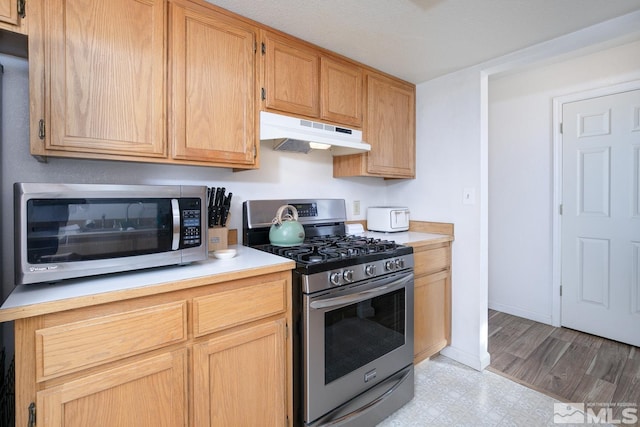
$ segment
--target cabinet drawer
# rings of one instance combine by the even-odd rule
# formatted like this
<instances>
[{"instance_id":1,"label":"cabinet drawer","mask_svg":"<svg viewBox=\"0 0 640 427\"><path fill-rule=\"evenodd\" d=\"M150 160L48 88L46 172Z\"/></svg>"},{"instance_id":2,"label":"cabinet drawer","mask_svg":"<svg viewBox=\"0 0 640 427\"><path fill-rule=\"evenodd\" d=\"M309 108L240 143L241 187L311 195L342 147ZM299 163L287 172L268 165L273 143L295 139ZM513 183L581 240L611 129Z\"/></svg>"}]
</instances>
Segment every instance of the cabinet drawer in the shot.
<instances>
[{"instance_id":1,"label":"cabinet drawer","mask_svg":"<svg viewBox=\"0 0 640 427\"><path fill-rule=\"evenodd\" d=\"M187 339L186 321L187 305L186 300L169 303L85 320L42 329L36 331L36 372L38 382L104 363L137 354Z\"/></svg>"},{"instance_id":2,"label":"cabinet drawer","mask_svg":"<svg viewBox=\"0 0 640 427\"><path fill-rule=\"evenodd\" d=\"M450 267L450 250L449 246L435 248L419 251L420 250L414 252L414 271L416 276L444 270Z\"/></svg>"},{"instance_id":3,"label":"cabinet drawer","mask_svg":"<svg viewBox=\"0 0 640 427\"><path fill-rule=\"evenodd\" d=\"M286 308L286 291L287 281L279 280L204 296L193 299L194 336L200 336L230 327L284 312Z\"/></svg>"}]
</instances>

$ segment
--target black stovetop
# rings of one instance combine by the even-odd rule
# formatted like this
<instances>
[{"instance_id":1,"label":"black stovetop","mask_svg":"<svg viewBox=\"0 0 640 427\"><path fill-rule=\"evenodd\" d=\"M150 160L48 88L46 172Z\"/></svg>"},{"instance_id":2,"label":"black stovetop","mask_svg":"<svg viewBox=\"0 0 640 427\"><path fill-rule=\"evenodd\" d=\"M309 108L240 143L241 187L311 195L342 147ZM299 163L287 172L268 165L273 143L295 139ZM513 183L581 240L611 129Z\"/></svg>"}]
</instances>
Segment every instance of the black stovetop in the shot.
<instances>
[{"instance_id":1,"label":"black stovetop","mask_svg":"<svg viewBox=\"0 0 640 427\"><path fill-rule=\"evenodd\" d=\"M398 244L391 240L377 239L358 236L327 236L307 238L302 244L291 246L275 246L270 244L254 246L255 248L294 260L297 264L297 270L304 274L309 274L356 265L413 253L412 247Z\"/></svg>"}]
</instances>

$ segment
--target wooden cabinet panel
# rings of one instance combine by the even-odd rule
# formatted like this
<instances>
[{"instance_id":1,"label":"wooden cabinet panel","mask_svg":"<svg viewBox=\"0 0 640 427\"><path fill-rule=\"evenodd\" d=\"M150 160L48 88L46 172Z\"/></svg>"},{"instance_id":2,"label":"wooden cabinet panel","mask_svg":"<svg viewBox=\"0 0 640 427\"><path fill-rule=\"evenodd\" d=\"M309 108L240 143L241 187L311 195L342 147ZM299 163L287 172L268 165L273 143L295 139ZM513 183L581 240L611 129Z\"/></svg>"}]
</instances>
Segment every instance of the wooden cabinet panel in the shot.
<instances>
[{"instance_id":1,"label":"wooden cabinet panel","mask_svg":"<svg viewBox=\"0 0 640 427\"><path fill-rule=\"evenodd\" d=\"M414 290L415 303L414 326L414 356L416 360L421 360L434 354L446 346L450 336L450 273L446 271L415 279Z\"/></svg>"},{"instance_id":2,"label":"wooden cabinet panel","mask_svg":"<svg viewBox=\"0 0 640 427\"><path fill-rule=\"evenodd\" d=\"M415 177L415 89L382 76L370 73L367 77L367 117L364 129L364 139L373 147L368 154L368 172L374 174L393 177Z\"/></svg>"},{"instance_id":3,"label":"wooden cabinet panel","mask_svg":"<svg viewBox=\"0 0 640 427\"><path fill-rule=\"evenodd\" d=\"M170 51L172 90L170 132L174 158L207 162L214 164L253 165L255 161L256 133L256 95L255 86L256 64L255 55L256 31L251 27L201 7L171 4Z\"/></svg>"},{"instance_id":4,"label":"wooden cabinet panel","mask_svg":"<svg viewBox=\"0 0 640 427\"><path fill-rule=\"evenodd\" d=\"M186 349L170 353L166 353L133 363L111 369L38 392L37 397L37 426L56 427L116 427L165 426L185 426L187 422Z\"/></svg>"},{"instance_id":5,"label":"wooden cabinet panel","mask_svg":"<svg viewBox=\"0 0 640 427\"><path fill-rule=\"evenodd\" d=\"M440 247L426 250L416 249L414 253L414 260L415 266L414 271L416 276L418 276L430 273L437 272L450 267L451 260L450 259L450 250L447 246Z\"/></svg>"},{"instance_id":6,"label":"wooden cabinet panel","mask_svg":"<svg viewBox=\"0 0 640 427\"><path fill-rule=\"evenodd\" d=\"M194 397L194 425L199 427L212 426L287 426L287 406L284 392L286 388L286 356L284 352L286 338L284 320L277 320L272 322L249 327L241 331L223 335L194 346L193 353L195 371L193 381Z\"/></svg>"},{"instance_id":7,"label":"wooden cabinet panel","mask_svg":"<svg viewBox=\"0 0 640 427\"><path fill-rule=\"evenodd\" d=\"M356 66L328 58L329 57L321 57L321 118L327 120L360 128L362 124L362 87L363 83L362 70Z\"/></svg>"},{"instance_id":8,"label":"wooden cabinet panel","mask_svg":"<svg viewBox=\"0 0 640 427\"><path fill-rule=\"evenodd\" d=\"M285 426L293 414L292 349L288 326L291 320L291 271L264 267L256 269L263 274L231 273L240 276L233 280L225 273L211 281L206 277L146 288L143 296L138 294L139 288L110 294L106 301L96 304L95 296L71 298L26 318L18 318L15 323L16 375L16 425L28 425L30 404L35 402L38 426L50 427L193 426Z\"/></svg>"},{"instance_id":9,"label":"wooden cabinet panel","mask_svg":"<svg viewBox=\"0 0 640 427\"><path fill-rule=\"evenodd\" d=\"M0 0L0 28L12 32L28 35L28 23L26 7L27 7L27 0ZM16 38L6 34L3 38L3 53L17 56L27 58L27 52L22 47L23 42ZM24 44L26 50L26 40ZM35 0L28 0L30 2Z\"/></svg>"},{"instance_id":10,"label":"wooden cabinet panel","mask_svg":"<svg viewBox=\"0 0 640 427\"><path fill-rule=\"evenodd\" d=\"M280 313L284 313L287 307L287 281L272 281L229 291L221 292L206 296L194 298L193 302L194 322L194 336L200 336L233 326L256 320Z\"/></svg>"},{"instance_id":11,"label":"wooden cabinet panel","mask_svg":"<svg viewBox=\"0 0 640 427\"><path fill-rule=\"evenodd\" d=\"M14 25L18 26L18 13L17 6L18 0L0 0L0 22L3 22Z\"/></svg>"},{"instance_id":12,"label":"wooden cabinet panel","mask_svg":"<svg viewBox=\"0 0 640 427\"><path fill-rule=\"evenodd\" d=\"M414 249L414 363L417 363L433 355L449 344L451 335L451 242L429 243L409 243Z\"/></svg>"},{"instance_id":13,"label":"wooden cabinet panel","mask_svg":"<svg viewBox=\"0 0 640 427\"><path fill-rule=\"evenodd\" d=\"M319 117L319 56L317 52L308 48L292 39L286 38L267 32L264 36L265 51L264 82L266 94L265 103L266 108L312 117Z\"/></svg>"},{"instance_id":14,"label":"wooden cabinet panel","mask_svg":"<svg viewBox=\"0 0 640 427\"><path fill-rule=\"evenodd\" d=\"M375 176L389 178L415 178L415 86L368 70L365 75L365 103L363 123L363 139L371 145L371 152L362 154L334 157L333 162L333 177L362 176Z\"/></svg>"},{"instance_id":15,"label":"wooden cabinet panel","mask_svg":"<svg viewBox=\"0 0 640 427\"><path fill-rule=\"evenodd\" d=\"M44 25L48 32L44 38L46 68L49 78L45 84L47 149L56 150L141 156L166 156L164 99L165 63L164 47L165 27L165 6L163 0L117 0L103 1L81 0L47 0L43 2L44 14Z\"/></svg>"},{"instance_id":16,"label":"wooden cabinet panel","mask_svg":"<svg viewBox=\"0 0 640 427\"><path fill-rule=\"evenodd\" d=\"M169 303L107 316L98 317L86 320L37 330L35 334L36 344L36 368L37 380L41 381L90 367L99 364L137 354L174 343L186 340L187 336L186 324L187 308L186 300Z\"/></svg>"}]
</instances>

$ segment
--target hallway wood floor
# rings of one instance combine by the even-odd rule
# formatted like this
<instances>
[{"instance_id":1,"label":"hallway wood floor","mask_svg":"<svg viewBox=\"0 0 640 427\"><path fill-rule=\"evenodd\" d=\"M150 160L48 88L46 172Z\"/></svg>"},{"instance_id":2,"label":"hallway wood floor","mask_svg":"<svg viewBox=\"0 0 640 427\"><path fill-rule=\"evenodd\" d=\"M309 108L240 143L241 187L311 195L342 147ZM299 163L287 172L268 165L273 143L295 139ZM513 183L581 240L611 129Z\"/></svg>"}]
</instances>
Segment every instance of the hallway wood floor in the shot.
<instances>
[{"instance_id":1,"label":"hallway wood floor","mask_svg":"<svg viewBox=\"0 0 640 427\"><path fill-rule=\"evenodd\" d=\"M595 402L621 404L628 403L640 406L640 348L569 329L554 327L489 309L489 336L488 349L491 356L490 370L510 378L527 386L564 402ZM617 415L624 406L617 406L613 414Z\"/></svg>"}]
</instances>

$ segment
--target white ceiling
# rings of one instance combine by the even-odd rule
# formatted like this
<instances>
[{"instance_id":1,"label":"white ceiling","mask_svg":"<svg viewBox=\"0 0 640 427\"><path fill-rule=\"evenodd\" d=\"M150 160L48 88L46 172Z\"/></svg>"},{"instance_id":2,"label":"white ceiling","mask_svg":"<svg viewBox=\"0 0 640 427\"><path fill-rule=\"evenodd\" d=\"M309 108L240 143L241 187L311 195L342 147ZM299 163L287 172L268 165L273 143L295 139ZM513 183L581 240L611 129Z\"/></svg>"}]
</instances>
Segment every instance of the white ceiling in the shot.
<instances>
[{"instance_id":1,"label":"white ceiling","mask_svg":"<svg viewBox=\"0 0 640 427\"><path fill-rule=\"evenodd\" d=\"M214 4L414 83L418 83L504 55L596 24L640 9L640 0L206 0Z\"/></svg>"}]
</instances>

